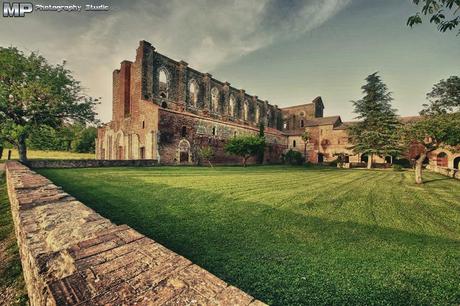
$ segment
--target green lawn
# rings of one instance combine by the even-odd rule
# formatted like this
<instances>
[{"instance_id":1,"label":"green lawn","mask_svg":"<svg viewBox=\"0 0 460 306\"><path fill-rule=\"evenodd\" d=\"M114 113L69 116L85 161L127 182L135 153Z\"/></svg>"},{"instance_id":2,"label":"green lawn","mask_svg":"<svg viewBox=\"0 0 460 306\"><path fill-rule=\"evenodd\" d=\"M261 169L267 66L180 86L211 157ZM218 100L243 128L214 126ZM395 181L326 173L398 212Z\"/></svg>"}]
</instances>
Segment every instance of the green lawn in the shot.
<instances>
[{"instance_id":1,"label":"green lawn","mask_svg":"<svg viewBox=\"0 0 460 306\"><path fill-rule=\"evenodd\" d=\"M460 303L460 182L434 174L426 174L427 183L423 186L415 186L411 172L294 168L278 166L241 168L237 167L195 168L191 167L121 168L89 169L52 169L39 171L103 215L120 224L127 224L267 303L276 305L327 304L393 304L444 305Z\"/></svg>"},{"instance_id":2,"label":"green lawn","mask_svg":"<svg viewBox=\"0 0 460 306\"><path fill-rule=\"evenodd\" d=\"M28 150L27 155L28 159L95 159L95 153L79 153L64 151L48 151L32 150ZM2 159L0 159L0 163L6 161L8 157L8 149L4 147ZM15 149L11 149L12 152L11 159L19 159L18 151Z\"/></svg>"}]
</instances>

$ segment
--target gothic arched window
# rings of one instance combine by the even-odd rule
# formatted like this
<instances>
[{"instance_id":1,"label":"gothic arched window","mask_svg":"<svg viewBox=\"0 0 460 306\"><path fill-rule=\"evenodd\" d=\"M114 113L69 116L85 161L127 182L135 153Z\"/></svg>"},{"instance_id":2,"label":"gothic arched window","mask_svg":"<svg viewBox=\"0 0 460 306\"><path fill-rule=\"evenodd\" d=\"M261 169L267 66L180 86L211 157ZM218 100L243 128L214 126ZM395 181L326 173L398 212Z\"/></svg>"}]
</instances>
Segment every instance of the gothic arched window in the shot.
<instances>
[{"instance_id":1,"label":"gothic arched window","mask_svg":"<svg viewBox=\"0 0 460 306\"><path fill-rule=\"evenodd\" d=\"M190 104L191 104L196 107L197 106L198 94L198 86L197 82L193 79L192 79L189 84L189 98Z\"/></svg>"},{"instance_id":2,"label":"gothic arched window","mask_svg":"<svg viewBox=\"0 0 460 306\"><path fill-rule=\"evenodd\" d=\"M243 118L246 122L247 121L249 116L249 112L248 101L246 101L248 100L244 101L243 110Z\"/></svg>"},{"instance_id":3,"label":"gothic arched window","mask_svg":"<svg viewBox=\"0 0 460 306\"><path fill-rule=\"evenodd\" d=\"M214 112L218 112L219 110L219 91L215 86L211 91L211 103L212 111Z\"/></svg>"},{"instance_id":4,"label":"gothic arched window","mask_svg":"<svg viewBox=\"0 0 460 306\"><path fill-rule=\"evenodd\" d=\"M235 113L235 106L236 104L235 99L233 95L231 95L229 99L229 115L232 117L234 117Z\"/></svg>"},{"instance_id":5,"label":"gothic arched window","mask_svg":"<svg viewBox=\"0 0 460 306\"><path fill-rule=\"evenodd\" d=\"M160 97L164 98L168 98L169 90L169 78L168 76L169 74L165 67L163 67L159 69L158 82L159 80L159 93Z\"/></svg>"}]
</instances>

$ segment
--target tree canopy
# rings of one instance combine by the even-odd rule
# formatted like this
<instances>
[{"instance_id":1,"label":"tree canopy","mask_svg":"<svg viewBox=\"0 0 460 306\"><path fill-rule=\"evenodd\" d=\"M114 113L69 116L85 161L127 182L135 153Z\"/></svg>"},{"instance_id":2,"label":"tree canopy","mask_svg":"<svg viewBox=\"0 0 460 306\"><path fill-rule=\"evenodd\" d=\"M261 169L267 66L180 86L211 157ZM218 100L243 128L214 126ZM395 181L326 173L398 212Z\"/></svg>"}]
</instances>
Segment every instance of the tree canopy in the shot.
<instances>
[{"instance_id":1,"label":"tree canopy","mask_svg":"<svg viewBox=\"0 0 460 306\"><path fill-rule=\"evenodd\" d=\"M445 114L460 111L460 77L456 76L452 76L445 80L442 80L438 83L434 85L431 91L427 94L428 104L424 104L425 109L420 113L423 115L428 115Z\"/></svg>"},{"instance_id":2,"label":"tree canopy","mask_svg":"<svg viewBox=\"0 0 460 306\"><path fill-rule=\"evenodd\" d=\"M400 149L398 141L397 132L400 124L395 110L392 107L391 103L393 99L390 92L377 73L373 73L366 78L366 84L362 86L363 98L352 102L354 107L354 111L357 115L356 119L361 120L355 124L350 126L348 130L352 143L351 149L356 153L366 154L369 156L368 161L368 168L372 167L372 156L376 155L380 156L395 155L399 153Z\"/></svg>"},{"instance_id":3,"label":"tree canopy","mask_svg":"<svg viewBox=\"0 0 460 306\"><path fill-rule=\"evenodd\" d=\"M437 25L439 32L445 32L450 30L454 30L460 23L460 0L411 0L414 4L421 7L420 11L419 11L414 15L408 18L407 25L412 26L423 23L422 16L429 16L429 22ZM460 36L460 29L458 33Z\"/></svg>"},{"instance_id":4,"label":"tree canopy","mask_svg":"<svg viewBox=\"0 0 460 306\"><path fill-rule=\"evenodd\" d=\"M67 125L57 128L52 128L48 126L42 126L30 132L27 142L27 147L37 150L71 151L82 153L95 153L95 139L97 136L97 129L91 126L87 127L82 124L73 124L71 125Z\"/></svg>"},{"instance_id":5,"label":"tree canopy","mask_svg":"<svg viewBox=\"0 0 460 306\"><path fill-rule=\"evenodd\" d=\"M211 167L213 167L212 162L211 164L211 159L214 157L215 153L212 147L210 146L205 146L198 149L199 162L201 162L201 160L206 161L208 162Z\"/></svg>"},{"instance_id":6,"label":"tree canopy","mask_svg":"<svg viewBox=\"0 0 460 306\"><path fill-rule=\"evenodd\" d=\"M443 147L455 151L460 149L460 78L456 77L451 77L446 80L442 80L434 86L431 92L426 95L429 102L421 112L422 117L420 119L407 124L402 129L402 140L408 152L413 148L418 147L415 153L416 165L415 170L416 174L415 179L418 184L423 183L422 174L422 166L423 162L429 153Z\"/></svg>"},{"instance_id":7,"label":"tree canopy","mask_svg":"<svg viewBox=\"0 0 460 306\"><path fill-rule=\"evenodd\" d=\"M227 143L225 147L225 151L231 154L239 156L243 158L243 166L246 167L247 159L257 154L265 148L265 138L258 136L237 136L230 139Z\"/></svg>"},{"instance_id":8,"label":"tree canopy","mask_svg":"<svg viewBox=\"0 0 460 306\"><path fill-rule=\"evenodd\" d=\"M84 123L95 122L95 107L98 101L84 94L80 83L73 78L71 71L66 68L64 64L50 65L45 58L34 52L27 55L13 47L6 48L0 47L0 134L4 139L17 147L19 151L21 161L27 161L26 140L29 134L35 129L45 126L56 128L66 123L79 122Z\"/></svg>"}]
</instances>

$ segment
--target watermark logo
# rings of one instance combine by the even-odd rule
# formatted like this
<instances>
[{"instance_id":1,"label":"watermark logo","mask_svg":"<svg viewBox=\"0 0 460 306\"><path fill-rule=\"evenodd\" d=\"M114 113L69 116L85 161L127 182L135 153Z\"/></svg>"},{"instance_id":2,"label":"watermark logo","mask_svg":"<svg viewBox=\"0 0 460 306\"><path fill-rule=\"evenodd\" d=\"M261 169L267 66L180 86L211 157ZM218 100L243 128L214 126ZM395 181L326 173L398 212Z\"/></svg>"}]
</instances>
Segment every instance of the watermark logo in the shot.
<instances>
[{"instance_id":1,"label":"watermark logo","mask_svg":"<svg viewBox=\"0 0 460 306\"><path fill-rule=\"evenodd\" d=\"M24 17L26 13L31 13L33 10L33 5L32 3L24 2L14 2L10 3L8 2L4 2L3 5L3 17Z\"/></svg>"}]
</instances>

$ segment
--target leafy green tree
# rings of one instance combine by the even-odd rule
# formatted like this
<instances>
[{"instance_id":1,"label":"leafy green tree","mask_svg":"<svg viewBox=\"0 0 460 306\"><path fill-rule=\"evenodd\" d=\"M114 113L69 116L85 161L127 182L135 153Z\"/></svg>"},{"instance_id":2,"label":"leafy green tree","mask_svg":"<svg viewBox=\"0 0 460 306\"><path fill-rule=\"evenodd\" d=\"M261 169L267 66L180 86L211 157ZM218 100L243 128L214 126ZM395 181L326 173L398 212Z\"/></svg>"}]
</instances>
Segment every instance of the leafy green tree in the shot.
<instances>
[{"instance_id":1,"label":"leafy green tree","mask_svg":"<svg viewBox=\"0 0 460 306\"><path fill-rule=\"evenodd\" d=\"M347 163L349 159L349 155L345 153L341 152L342 153L334 153L333 155L337 157L336 161L338 165L342 168L343 167L345 163Z\"/></svg>"},{"instance_id":2,"label":"leafy green tree","mask_svg":"<svg viewBox=\"0 0 460 306\"><path fill-rule=\"evenodd\" d=\"M456 76L451 76L446 80L442 80L438 83L434 85L431 92L427 94L427 99L429 100L429 104L424 104L425 109L420 113L423 115L430 115L445 114L460 111L460 77Z\"/></svg>"},{"instance_id":3,"label":"leafy green tree","mask_svg":"<svg viewBox=\"0 0 460 306\"><path fill-rule=\"evenodd\" d=\"M408 152L415 147L417 148L415 156L415 181L418 185L423 183L422 171L423 169L423 163L429 153L443 147L453 151L460 151L460 78L456 77L450 77L447 81L442 80L434 86L431 92L427 94L427 99L430 101L421 112L421 119L403 126L401 132L402 140Z\"/></svg>"},{"instance_id":4,"label":"leafy green tree","mask_svg":"<svg viewBox=\"0 0 460 306\"><path fill-rule=\"evenodd\" d=\"M412 26L422 23L422 16L430 16L430 23L437 25L439 32L445 32L449 30L454 30L460 23L460 16L458 16L460 11L460 0L412 0L413 3L418 6L421 6L421 10L412 16L408 18L407 25ZM460 35L460 30L458 34Z\"/></svg>"},{"instance_id":5,"label":"leafy green tree","mask_svg":"<svg viewBox=\"0 0 460 306\"><path fill-rule=\"evenodd\" d=\"M62 145L64 151L72 151L72 147L74 144L78 134L85 127L78 124L65 124L57 129L57 133Z\"/></svg>"},{"instance_id":6,"label":"leafy green tree","mask_svg":"<svg viewBox=\"0 0 460 306\"><path fill-rule=\"evenodd\" d=\"M80 83L75 80L64 64L52 65L47 62L45 58L33 52L29 56L13 47L5 48L0 47L0 135L6 140L18 148L20 161L27 162L27 147L26 140L32 131L45 125L53 128L57 128L72 121L85 122L95 122L95 107L98 101L83 94Z\"/></svg>"},{"instance_id":7,"label":"leafy green tree","mask_svg":"<svg viewBox=\"0 0 460 306\"><path fill-rule=\"evenodd\" d=\"M304 142L304 157L305 161L308 161L307 152L307 144L310 140L310 135L306 130L301 136L301 138Z\"/></svg>"},{"instance_id":8,"label":"leafy green tree","mask_svg":"<svg viewBox=\"0 0 460 306\"><path fill-rule=\"evenodd\" d=\"M58 151L65 150L65 144L60 137L58 130L48 126L44 125L35 129L30 132L28 137L27 144L29 148L37 150L44 150L48 151L49 150Z\"/></svg>"},{"instance_id":9,"label":"leafy green tree","mask_svg":"<svg viewBox=\"0 0 460 306\"><path fill-rule=\"evenodd\" d=\"M250 157L255 155L265 148L265 139L259 136L237 136L230 139L227 143L225 147L225 151L231 154L236 155L242 157L243 166L246 167L247 161Z\"/></svg>"},{"instance_id":10,"label":"leafy green tree","mask_svg":"<svg viewBox=\"0 0 460 306\"><path fill-rule=\"evenodd\" d=\"M93 127L87 127L81 131L75 141L76 145L75 146L75 151L81 153L95 153L95 140L97 136L97 128Z\"/></svg>"},{"instance_id":11,"label":"leafy green tree","mask_svg":"<svg viewBox=\"0 0 460 306\"><path fill-rule=\"evenodd\" d=\"M213 166L210 160L213 158L215 153L212 147L208 146L203 146L205 147L199 148L198 153L200 160L207 161L212 168Z\"/></svg>"},{"instance_id":12,"label":"leafy green tree","mask_svg":"<svg viewBox=\"0 0 460 306\"><path fill-rule=\"evenodd\" d=\"M4 148L4 141L0 136L0 160L2 159Z\"/></svg>"},{"instance_id":13,"label":"leafy green tree","mask_svg":"<svg viewBox=\"0 0 460 306\"><path fill-rule=\"evenodd\" d=\"M58 128L54 128L44 125L30 132L27 142L29 148L39 150L71 151L82 153L94 153L95 149L95 139L97 136L97 129L94 127L87 127L82 124L77 123L71 125L67 124L64 126Z\"/></svg>"},{"instance_id":14,"label":"leafy green tree","mask_svg":"<svg viewBox=\"0 0 460 306\"><path fill-rule=\"evenodd\" d=\"M355 153L368 155L368 169L372 168L372 161L374 155L382 156L399 154L400 150L398 135L398 129L400 124L395 110L392 108L391 103L393 99L387 87L382 81L379 75L375 73L370 75L366 79L366 83L362 88L364 96L362 99L352 102L354 106L354 111L358 116L355 118L361 120L348 128L349 134L352 141L352 149Z\"/></svg>"},{"instance_id":15,"label":"leafy green tree","mask_svg":"<svg viewBox=\"0 0 460 306\"><path fill-rule=\"evenodd\" d=\"M303 163L304 159L304 158L300 152L290 149L283 157L284 164L285 163L292 165L300 165Z\"/></svg>"}]
</instances>

